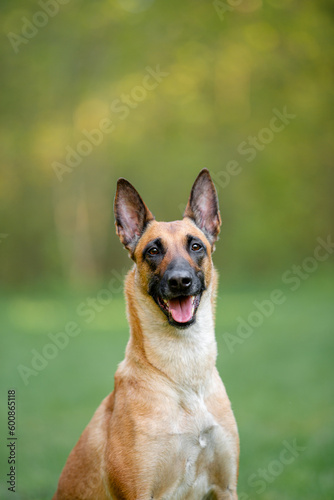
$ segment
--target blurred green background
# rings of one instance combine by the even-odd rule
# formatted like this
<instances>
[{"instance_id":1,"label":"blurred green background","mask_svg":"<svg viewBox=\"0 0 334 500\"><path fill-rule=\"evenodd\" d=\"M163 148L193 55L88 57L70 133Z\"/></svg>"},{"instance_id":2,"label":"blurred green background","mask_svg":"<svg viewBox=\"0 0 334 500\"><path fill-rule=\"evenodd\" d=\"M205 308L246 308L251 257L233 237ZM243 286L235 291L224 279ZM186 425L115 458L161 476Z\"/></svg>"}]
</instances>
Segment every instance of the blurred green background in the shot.
<instances>
[{"instance_id":1,"label":"blurred green background","mask_svg":"<svg viewBox=\"0 0 334 500\"><path fill-rule=\"evenodd\" d=\"M8 471L6 441L7 389L17 389L17 498L39 500L51 498L65 459L102 398L112 390L114 371L123 357L128 335L121 281L131 264L114 233L112 205L117 177L124 177L134 184L158 220L180 219L193 181L203 166L211 171L218 192L223 223L221 236L214 258L221 277L217 314L218 365L235 410L241 437L239 499L330 499L334 497L333 453L333 258L330 243L333 232L333 59L334 55L333 4L328 0L305 2L298 0L175 1L133 0L1 1L1 177L0 187L1 325L1 388L0 497L12 497L5 484ZM278 287L286 299L244 339L237 335L240 318L247 322L253 311ZM63 348L49 348L46 366L24 378L22 366L32 370L32 361L71 320L79 325L80 333ZM295 441L304 449L289 466L277 463L286 443ZM319 238L327 243L318 254Z\"/></svg>"}]
</instances>

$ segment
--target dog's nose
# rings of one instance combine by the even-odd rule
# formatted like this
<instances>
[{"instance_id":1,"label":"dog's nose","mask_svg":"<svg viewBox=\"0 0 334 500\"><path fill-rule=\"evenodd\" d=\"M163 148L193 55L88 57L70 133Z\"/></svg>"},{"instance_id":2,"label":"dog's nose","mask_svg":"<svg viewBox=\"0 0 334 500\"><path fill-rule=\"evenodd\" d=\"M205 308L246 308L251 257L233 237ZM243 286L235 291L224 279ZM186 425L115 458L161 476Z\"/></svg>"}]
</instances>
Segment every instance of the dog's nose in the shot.
<instances>
[{"instance_id":1,"label":"dog's nose","mask_svg":"<svg viewBox=\"0 0 334 500\"><path fill-rule=\"evenodd\" d=\"M172 273L171 273L169 277L168 278L168 285L172 293L187 293L190 288L192 284L192 278L189 272L185 271L181 272L182 271L176 271Z\"/></svg>"}]
</instances>

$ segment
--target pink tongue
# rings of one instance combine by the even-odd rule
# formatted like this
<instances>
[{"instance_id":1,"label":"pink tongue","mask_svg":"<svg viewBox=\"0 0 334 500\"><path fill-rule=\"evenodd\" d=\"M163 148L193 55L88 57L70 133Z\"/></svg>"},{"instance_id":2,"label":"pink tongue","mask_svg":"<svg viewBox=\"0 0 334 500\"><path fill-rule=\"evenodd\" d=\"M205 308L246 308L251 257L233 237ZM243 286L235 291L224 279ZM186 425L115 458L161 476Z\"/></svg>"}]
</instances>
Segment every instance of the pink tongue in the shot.
<instances>
[{"instance_id":1,"label":"pink tongue","mask_svg":"<svg viewBox=\"0 0 334 500\"><path fill-rule=\"evenodd\" d=\"M182 297L174 299L169 300L169 309L174 320L175 321L181 323L185 323L191 320L192 316L192 302L191 295L187 297Z\"/></svg>"}]
</instances>

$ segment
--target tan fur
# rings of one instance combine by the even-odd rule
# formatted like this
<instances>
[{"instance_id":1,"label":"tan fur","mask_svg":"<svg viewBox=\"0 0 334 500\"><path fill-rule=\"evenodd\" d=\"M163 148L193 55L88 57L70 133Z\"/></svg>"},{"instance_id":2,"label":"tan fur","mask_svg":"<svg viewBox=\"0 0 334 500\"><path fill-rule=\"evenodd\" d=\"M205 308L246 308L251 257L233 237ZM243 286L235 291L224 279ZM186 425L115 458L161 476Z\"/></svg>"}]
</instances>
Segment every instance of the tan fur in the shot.
<instances>
[{"instance_id":1,"label":"tan fur","mask_svg":"<svg viewBox=\"0 0 334 500\"><path fill-rule=\"evenodd\" d=\"M217 275L211 261L211 246L201 230L187 217L182 221L168 223L152 220L137 244L134 254L135 264L126 277L125 288L130 335L125 358L116 372L114 391L101 404L70 455L60 478L58 488L53 500L158 500L205 499L236 500L239 449L238 432L227 394L215 366L217 352L214 334L214 309L217 281ZM157 237L162 238L168 248L160 273L174 256L182 254L185 259L191 260L184 249L184 240L187 234L198 236L205 244L207 252L203 266L207 288L203 295L197 314L196 323L185 330L176 329L167 322L164 314L147 292L149 268L142 258L142 252L148 242Z\"/></svg>"}]
</instances>

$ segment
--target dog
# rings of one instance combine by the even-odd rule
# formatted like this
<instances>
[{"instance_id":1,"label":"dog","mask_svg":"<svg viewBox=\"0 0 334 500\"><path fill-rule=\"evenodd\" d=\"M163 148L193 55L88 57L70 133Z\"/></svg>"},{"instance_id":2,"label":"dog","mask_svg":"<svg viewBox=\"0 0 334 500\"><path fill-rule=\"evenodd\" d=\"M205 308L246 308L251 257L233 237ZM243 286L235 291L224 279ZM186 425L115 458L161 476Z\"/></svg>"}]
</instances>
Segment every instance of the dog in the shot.
<instances>
[{"instance_id":1,"label":"dog","mask_svg":"<svg viewBox=\"0 0 334 500\"><path fill-rule=\"evenodd\" d=\"M195 181L182 220L158 223L133 186L123 178L118 180L114 206L116 232L135 263L125 279L125 292L130 333L124 361L120 363L115 375L114 391L104 399L69 456L59 480L58 488L52 500L237 500L237 483L239 463L239 440L237 426L226 391L216 368L217 350L214 331L214 318L217 276L211 257L220 229L221 221L216 191L208 170L203 168Z\"/></svg>"}]
</instances>

